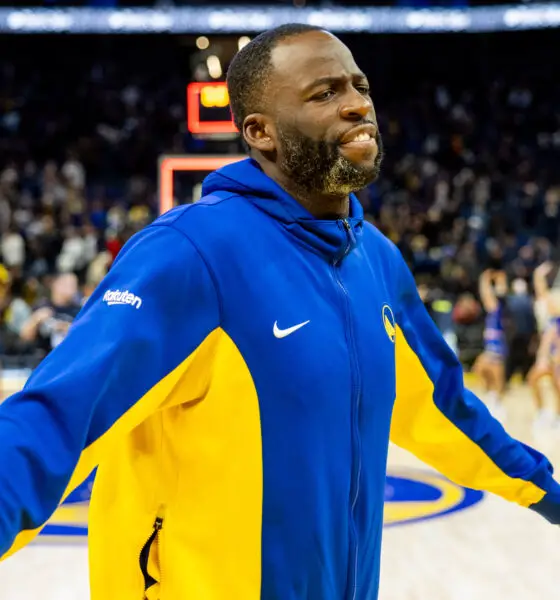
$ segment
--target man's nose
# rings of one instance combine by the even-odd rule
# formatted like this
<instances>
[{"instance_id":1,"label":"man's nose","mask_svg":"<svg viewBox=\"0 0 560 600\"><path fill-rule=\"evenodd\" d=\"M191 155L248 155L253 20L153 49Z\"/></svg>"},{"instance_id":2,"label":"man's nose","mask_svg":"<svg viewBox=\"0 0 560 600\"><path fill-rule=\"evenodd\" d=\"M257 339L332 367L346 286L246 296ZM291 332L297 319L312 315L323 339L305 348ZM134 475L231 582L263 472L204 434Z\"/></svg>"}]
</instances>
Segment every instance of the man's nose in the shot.
<instances>
[{"instance_id":1,"label":"man's nose","mask_svg":"<svg viewBox=\"0 0 560 600\"><path fill-rule=\"evenodd\" d=\"M340 111L341 117L347 120L362 120L369 116L372 116L373 110L373 104L370 98L360 93L356 90L353 90L353 92L348 94L348 97L342 105Z\"/></svg>"}]
</instances>

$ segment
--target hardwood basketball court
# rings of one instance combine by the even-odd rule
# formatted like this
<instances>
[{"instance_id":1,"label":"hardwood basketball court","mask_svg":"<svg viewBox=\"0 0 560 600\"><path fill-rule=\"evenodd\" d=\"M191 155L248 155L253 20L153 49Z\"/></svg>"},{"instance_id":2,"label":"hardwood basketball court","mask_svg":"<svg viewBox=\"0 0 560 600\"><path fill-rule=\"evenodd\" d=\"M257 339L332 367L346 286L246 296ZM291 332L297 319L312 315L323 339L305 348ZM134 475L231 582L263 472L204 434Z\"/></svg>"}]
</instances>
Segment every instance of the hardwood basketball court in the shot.
<instances>
[{"instance_id":1,"label":"hardwood basketball court","mask_svg":"<svg viewBox=\"0 0 560 600\"><path fill-rule=\"evenodd\" d=\"M467 503L465 493L448 483L415 458L398 448L391 447L389 460L388 497L383 552L380 600L544 600L556 597L560 530L533 513L492 496L473 496ZM63 536L40 539L0 565L1 599L10 600L88 600L87 555L84 537L71 540ZM526 388L518 385L508 393L506 427L511 434L544 451L560 469L560 430L546 432L535 442L531 439L532 401ZM81 515L85 507L78 503L73 511L56 518L61 522L70 515Z\"/></svg>"}]
</instances>

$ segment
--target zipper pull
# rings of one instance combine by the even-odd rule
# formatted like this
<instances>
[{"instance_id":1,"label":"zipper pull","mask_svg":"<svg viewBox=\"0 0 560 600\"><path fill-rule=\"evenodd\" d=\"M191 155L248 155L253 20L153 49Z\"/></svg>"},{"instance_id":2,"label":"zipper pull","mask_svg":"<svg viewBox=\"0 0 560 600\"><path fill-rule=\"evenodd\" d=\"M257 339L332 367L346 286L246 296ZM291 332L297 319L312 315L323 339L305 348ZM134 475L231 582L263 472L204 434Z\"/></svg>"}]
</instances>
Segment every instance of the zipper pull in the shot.
<instances>
[{"instance_id":1,"label":"zipper pull","mask_svg":"<svg viewBox=\"0 0 560 600\"><path fill-rule=\"evenodd\" d=\"M350 252L356 245L356 239L352 228L347 218L342 219L343 226L346 232L347 237L347 241L346 246L342 254L335 263L339 265L342 261Z\"/></svg>"},{"instance_id":2,"label":"zipper pull","mask_svg":"<svg viewBox=\"0 0 560 600\"><path fill-rule=\"evenodd\" d=\"M343 224L346 230L347 235L350 241L350 246L352 246L353 247L356 243L356 238L353 230L347 218L346 218L344 219L343 220Z\"/></svg>"},{"instance_id":3,"label":"zipper pull","mask_svg":"<svg viewBox=\"0 0 560 600\"><path fill-rule=\"evenodd\" d=\"M155 531L158 531L162 529L164 519L166 510L166 506L162 505L158 510L155 521L153 527Z\"/></svg>"}]
</instances>

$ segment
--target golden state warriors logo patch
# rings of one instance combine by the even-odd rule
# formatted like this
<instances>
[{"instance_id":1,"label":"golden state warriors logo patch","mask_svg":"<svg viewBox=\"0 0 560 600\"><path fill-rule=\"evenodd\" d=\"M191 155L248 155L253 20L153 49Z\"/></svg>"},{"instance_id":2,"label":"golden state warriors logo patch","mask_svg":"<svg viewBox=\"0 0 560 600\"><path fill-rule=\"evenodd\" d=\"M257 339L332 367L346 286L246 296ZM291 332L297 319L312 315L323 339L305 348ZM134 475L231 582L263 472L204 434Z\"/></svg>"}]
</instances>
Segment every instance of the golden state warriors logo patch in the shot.
<instances>
[{"instance_id":1,"label":"golden state warriors logo patch","mask_svg":"<svg viewBox=\"0 0 560 600\"><path fill-rule=\"evenodd\" d=\"M389 469L386 479L384 498L384 527L408 524L444 516L454 512L463 510L479 502L484 496L483 492L467 489L453 483L435 473L414 469ZM89 501L94 476L90 476L87 481L74 491L55 513L37 538L37 542L49 543L74 544L87 541L88 528L87 524Z\"/></svg>"},{"instance_id":2,"label":"golden state warriors logo patch","mask_svg":"<svg viewBox=\"0 0 560 600\"><path fill-rule=\"evenodd\" d=\"M392 310L389 305L385 304L382 309L382 314L383 324L386 332L390 340L394 343L396 338L396 324L394 316Z\"/></svg>"}]
</instances>

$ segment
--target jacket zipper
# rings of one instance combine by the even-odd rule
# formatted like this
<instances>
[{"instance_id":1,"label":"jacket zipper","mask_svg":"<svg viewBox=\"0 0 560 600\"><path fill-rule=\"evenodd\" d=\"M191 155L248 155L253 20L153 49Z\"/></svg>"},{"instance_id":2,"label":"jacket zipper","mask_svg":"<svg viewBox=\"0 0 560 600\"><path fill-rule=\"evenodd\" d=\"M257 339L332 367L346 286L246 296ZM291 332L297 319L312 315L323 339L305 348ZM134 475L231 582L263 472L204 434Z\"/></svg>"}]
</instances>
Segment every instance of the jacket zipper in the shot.
<instances>
[{"instance_id":1,"label":"jacket zipper","mask_svg":"<svg viewBox=\"0 0 560 600\"><path fill-rule=\"evenodd\" d=\"M351 416L352 438L352 470L349 517L350 524L351 544L349 556L349 576L346 595L347 600L356 600L357 588L358 555L359 549L354 513L359 494L361 470L361 444L358 421L361 396L361 378L355 343L354 331L350 305L350 299L349 294L342 281L339 268L342 261L349 253L356 241L351 227L347 219L342 220L347 237L347 243L343 253L334 261L333 268L335 280L344 297L346 308L346 316L351 367L352 387L352 412Z\"/></svg>"},{"instance_id":2,"label":"jacket zipper","mask_svg":"<svg viewBox=\"0 0 560 600\"><path fill-rule=\"evenodd\" d=\"M140 551L139 560L140 567L144 580L144 598L146 597L145 593L151 586L161 582L162 578L162 564L161 556L159 556L160 580L159 582L150 575L148 571L149 557L153 544L160 541L159 539L160 533L163 527L164 517L164 507L161 507L158 512L153 525L153 530L150 536ZM158 548L158 552L162 549Z\"/></svg>"}]
</instances>

